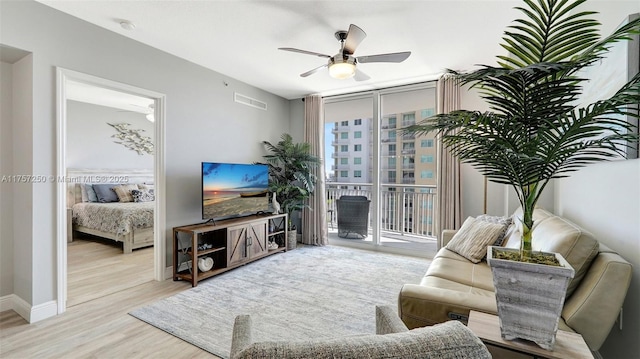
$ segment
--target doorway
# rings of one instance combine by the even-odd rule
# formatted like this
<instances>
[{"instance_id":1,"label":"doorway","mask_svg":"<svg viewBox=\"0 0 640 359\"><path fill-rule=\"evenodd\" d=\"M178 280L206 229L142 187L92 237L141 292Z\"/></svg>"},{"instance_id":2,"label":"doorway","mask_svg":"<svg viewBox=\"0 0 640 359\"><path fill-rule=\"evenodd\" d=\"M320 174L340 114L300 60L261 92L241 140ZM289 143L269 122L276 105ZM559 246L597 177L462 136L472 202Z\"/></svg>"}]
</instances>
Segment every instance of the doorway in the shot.
<instances>
[{"instance_id":1,"label":"doorway","mask_svg":"<svg viewBox=\"0 0 640 359\"><path fill-rule=\"evenodd\" d=\"M165 227L164 152L165 95L144 89L65 69L57 68L57 178L62 180L57 180L57 221L58 225L57 240L58 256L57 260L58 276L57 298L58 314L64 313L68 304L68 268L69 263L68 252L68 235L71 230L70 211L68 210L69 182L78 179L67 178L69 146L68 137L70 109L69 101L73 99L72 95L74 86L79 84L88 89L95 89L112 92L147 100L150 105L149 117L154 120L149 129L153 134L154 143L152 165L152 179L156 198L153 205L153 248L146 249L149 253L148 257L152 257L153 267L151 278L159 281L165 279L166 257L166 249L162 234Z\"/></svg>"}]
</instances>

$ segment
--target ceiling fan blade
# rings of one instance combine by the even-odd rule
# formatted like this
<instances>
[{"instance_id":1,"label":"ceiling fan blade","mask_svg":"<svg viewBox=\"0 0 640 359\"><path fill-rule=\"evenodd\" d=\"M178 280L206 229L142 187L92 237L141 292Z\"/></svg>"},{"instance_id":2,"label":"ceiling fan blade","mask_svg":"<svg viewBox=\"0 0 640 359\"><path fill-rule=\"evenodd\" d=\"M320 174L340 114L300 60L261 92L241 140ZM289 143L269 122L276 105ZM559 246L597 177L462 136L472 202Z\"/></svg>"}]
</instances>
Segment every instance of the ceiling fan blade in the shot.
<instances>
[{"instance_id":1,"label":"ceiling fan blade","mask_svg":"<svg viewBox=\"0 0 640 359\"><path fill-rule=\"evenodd\" d=\"M343 49L345 53L352 54L354 53L357 47L364 39L367 36L365 32L357 26L353 24L351 24L348 31L345 41Z\"/></svg>"},{"instance_id":2,"label":"ceiling fan blade","mask_svg":"<svg viewBox=\"0 0 640 359\"><path fill-rule=\"evenodd\" d=\"M320 57L325 58L329 58L332 57L328 55L315 52L308 51L294 48L277 48L280 50L294 52L311 55Z\"/></svg>"},{"instance_id":3,"label":"ceiling fan blade","mask_svg":"<svg viewBox=\"0 0 640 359\"><path fill-rule=\"evenodd\" d=\"M399 63L403 61L409 57L411 53L409 50L408 52L404 52L383 54L364 56L360 56L356 58L357 62L360 63L383 62Z\"/></svg>"},{"instance_id":4,"label":"ceiling fan blade","mask_svg":"<svg viewBox=\"0 0 640 359\"><path fill-rule=\"evenodd\" d=\"M354 76L354 80L357 81L365 81L371 79L368 75L358 69L357 68Z\"/></svg>"},{"instance_id":5,"label":"ceiling fan blade","mask_svg":"<svg viewBox=\"0 0 640 359\"><path fill-rule=\"evenodd\" d=\"M299 75L302 77L306 77L310 75L315 73L321 69L327 67L328 65L326 64L324 65L323 65L308 71Z\"/></svg>"}]
</instances>

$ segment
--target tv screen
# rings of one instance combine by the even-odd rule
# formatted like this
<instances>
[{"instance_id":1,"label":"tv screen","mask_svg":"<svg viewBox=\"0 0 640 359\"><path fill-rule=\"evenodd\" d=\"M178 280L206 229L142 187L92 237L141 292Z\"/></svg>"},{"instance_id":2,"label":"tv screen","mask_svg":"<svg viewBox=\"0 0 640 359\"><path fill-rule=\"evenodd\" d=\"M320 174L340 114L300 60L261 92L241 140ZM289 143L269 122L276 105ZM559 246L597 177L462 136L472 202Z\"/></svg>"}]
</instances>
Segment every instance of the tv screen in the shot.
<instances>
[{"instance_id":1,"label":"tv screen","mask_svg":"<svg viewBox=\"0 0 640 359\"><path fill-rule=\"evenodd\" d=\"M259 164L242 164L207 162L202 162L202 219L223 219L251 215L269 210L268 184L269 177L267 165Z\"/></svg>"}]
</instances>

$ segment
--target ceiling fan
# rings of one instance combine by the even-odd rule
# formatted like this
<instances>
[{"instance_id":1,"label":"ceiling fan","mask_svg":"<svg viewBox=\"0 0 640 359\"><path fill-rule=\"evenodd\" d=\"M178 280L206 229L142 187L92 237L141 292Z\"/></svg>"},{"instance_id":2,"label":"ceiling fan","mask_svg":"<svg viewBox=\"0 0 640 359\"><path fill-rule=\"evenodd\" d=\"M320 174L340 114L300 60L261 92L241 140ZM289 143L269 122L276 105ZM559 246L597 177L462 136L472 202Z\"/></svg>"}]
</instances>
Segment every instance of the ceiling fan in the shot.
<instances>
[{"instance_id":1,"label":"ceiling fan","mask_svg":"<svg viewBox=\"0 0 640 359\"><path fill-rule=\"evenodd\" d=\"M328 59L328 63L301 74L300 77L306 77L328 66L330 76L339 79L346 79L352 77L357 81L364 81L370 79L370 77L355 67L359 63L385 62L394 63L399 63L410 57L411 51L404 52L381 54L357 57L353 56L357 46L365 39L366 33L356 25L351 24L348 31L336 31L335 36L341 44L341 48L337 54L333 56L294 48L278 48L281 50L294 52L316 56Z\"/></svg>"}]
</instances>

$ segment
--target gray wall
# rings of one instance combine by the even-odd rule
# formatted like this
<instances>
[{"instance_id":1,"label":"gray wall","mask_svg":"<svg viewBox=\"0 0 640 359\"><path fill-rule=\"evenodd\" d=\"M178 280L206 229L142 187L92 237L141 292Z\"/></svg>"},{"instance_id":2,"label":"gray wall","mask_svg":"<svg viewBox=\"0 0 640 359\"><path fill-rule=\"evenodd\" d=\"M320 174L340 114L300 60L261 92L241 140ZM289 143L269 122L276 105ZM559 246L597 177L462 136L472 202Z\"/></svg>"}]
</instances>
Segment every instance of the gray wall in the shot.
<instances>
[{"instance_id":1,"label":"gray wall","mask_svg":"<svg viewBox=\"0 0 640 359\"><path fill-rule=\"evenodd\" d=\"M128 123L131 130L143 130L142 135L149 137L154 143L154 124L146 119L144 114L120 110L119 109L69 100L67 104L67 143L66 164L67 168L94 168L117 169L154 169L153 155L145 153L141 155L115 142L118 139L111 137L118 132L109 124Z\"/></svg>"},{"instance_id":2,"label":"gray wall","mask_svg":"<svg viewBox=\"0 0 640 359\"><path fill-rule=\"evenodd\" d=\"M19 123L22 148L14 160L13 173L23 169L27 173L47 175L55 174L56 159L55 134L56 129L55 78L56 66L167 94L166 143L166 195L167 211L165 237L170 238L171 227L200 221L200 161L251 162L260 160L263 153L262 140L276 141L282 132L289 131L289 101L238 81L121 36L31 1L4 2L0 4L0 43L33 53L33 100L29 102L32 115L13 119L13 126ZM26 195L18 201L14 199L15 215L21 218L20 226L14 225L13 243L23 243L25 251L16 252L16 262L32 267L34 271L14 272L14 293L32 305L42 304L55 299L56 265L55 248L56 238L56 196L54 183L46 183L24 187L38 194L32 198ZM233 102L234 91L268 103L268 112ZM22 293L15 287L19 281L27 289ZM167 240L168 260L172 250L171 242Z\"/></svg>"}]
</instances>

